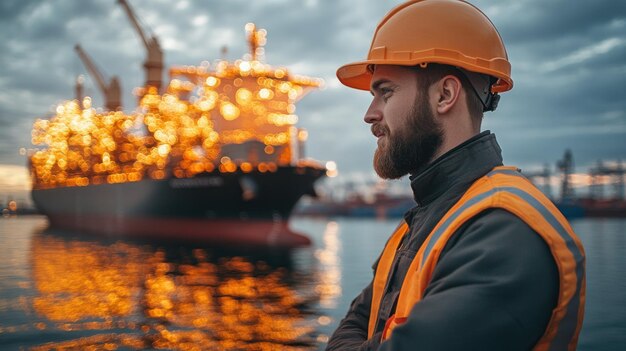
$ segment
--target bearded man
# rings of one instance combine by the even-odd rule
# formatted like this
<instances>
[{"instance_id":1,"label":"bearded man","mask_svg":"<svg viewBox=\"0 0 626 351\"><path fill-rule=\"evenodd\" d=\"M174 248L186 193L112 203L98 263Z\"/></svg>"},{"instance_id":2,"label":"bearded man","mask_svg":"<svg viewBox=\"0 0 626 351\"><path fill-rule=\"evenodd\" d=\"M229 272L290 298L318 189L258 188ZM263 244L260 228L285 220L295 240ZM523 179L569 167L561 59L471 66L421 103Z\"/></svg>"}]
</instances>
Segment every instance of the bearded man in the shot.
<instances>
[{"instance_id":1,"label":"bearded man","mask_svg":"<svg viewBox=\"0 0 626 351\"><path fill-rule=\"evenodd\" d=\"M386 15L376 29L367 60L346 65L337 70L338 79L347 86L370 91L374 97L364 117L378 141L373 166L380 177L394 180L408 174L417 206L407 212L375 263L373 281L355 298L328 344L327 350L575 350L584 314L585 278L583 247L567 221L551 202L513 167L503 167L501 150L493 133L480 131L483 112L495 110L501 93L511 89L510 65L502 40L490 20L472 4L457 0L414 0L400 5Z\"/></svg>"}]
</instances>

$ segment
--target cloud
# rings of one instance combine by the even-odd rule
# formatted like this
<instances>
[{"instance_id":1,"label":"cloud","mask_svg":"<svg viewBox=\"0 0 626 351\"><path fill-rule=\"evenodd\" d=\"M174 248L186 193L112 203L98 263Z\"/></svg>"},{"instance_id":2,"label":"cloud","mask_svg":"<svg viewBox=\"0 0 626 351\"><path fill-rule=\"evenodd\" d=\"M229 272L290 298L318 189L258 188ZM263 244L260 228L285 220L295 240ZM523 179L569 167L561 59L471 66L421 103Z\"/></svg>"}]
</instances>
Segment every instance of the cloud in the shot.
<instances>
[{"instance_id":1,"label":"cloud","mask_svg":"<svg viewBox=\"0 0 626 351\"><path fill-rule=\"evenodd\" d=\"M543 63L539 66L539 71L542 73L549 73L561 69L567 69L574 65L578 65L584 63L589 60L600 56L605 55L614 49L625 46L626 44L626 40L622 38L612 37L591 45L579 49L567 55L556 60Z\"/></svg>"},{"instance_id":2,"label":"cloud","mask_svg":"<svg viewBox=\"0 0 626 351\"><path fill-rule=\"evenodd\" d=\"M487 13L503 37L512 63L515 88L503 95L499 110L486 116L485 127L496 131L509 164L541 164L559 159L566 148L572 148L579 167L592 164L599 158L616 159L626 154L626 100L622 97L626 82L626 3L613 1L517 0L497 1L471 1ZM311 92L298 103L300 126L309 130L308 155L321 160L335 159L342 174L358 173L371 174L371 162L375 141L362 117L370 98L369 93L344 88L335 77L337 66L365 58L377 23L386 12L401 1L373 1L357 6L353 0L261 1L228 0L175 2L143 0L129 0L147 33L157 35L165 50L165 66L195 64L220 58L222 47L228 46L227 58L235 60L248 51L243 26L250 21L267 30L266 61L274 65L288 67L292 72L326 79L325 90ZM137 102L131 91L145 81L142 65L145 58L145 48L123 9L113 0L96 0L87 2L6 0L0 3L0 163L23 165L25 160L16 150L29 143L31 126L34 119L46 116L56 103L73 97L75 76L87 72L72 49L79 42L109 80L114 74L121 78L125 111L132 112ZM97 106L102 105L102 97L93 79L89 76L85 87Z\"/></svg>"}]
</instances>

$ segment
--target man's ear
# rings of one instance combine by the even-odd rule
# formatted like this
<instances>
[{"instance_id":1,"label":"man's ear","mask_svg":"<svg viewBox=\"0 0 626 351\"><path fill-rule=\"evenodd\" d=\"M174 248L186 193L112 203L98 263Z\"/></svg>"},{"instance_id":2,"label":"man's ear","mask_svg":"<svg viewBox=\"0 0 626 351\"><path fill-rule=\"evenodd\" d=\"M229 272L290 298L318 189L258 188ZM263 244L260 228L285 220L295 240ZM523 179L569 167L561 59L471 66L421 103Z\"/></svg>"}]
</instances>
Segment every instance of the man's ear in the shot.
<instances>
[{"instance_id":1,"label":"man's ear","mask_svg":"<svg viewBox=\"0 0 626 351\"><path fill-rule=\"evenodd\" d=\"M436 111L440 114L445 114L449 112L456 104L461 94L462 89L462 85L458 77L452 75L448 75L439 80L438 84L433 84L436 90L434 93L437 98L436 103Z\"/></svg>"}]
</instances>

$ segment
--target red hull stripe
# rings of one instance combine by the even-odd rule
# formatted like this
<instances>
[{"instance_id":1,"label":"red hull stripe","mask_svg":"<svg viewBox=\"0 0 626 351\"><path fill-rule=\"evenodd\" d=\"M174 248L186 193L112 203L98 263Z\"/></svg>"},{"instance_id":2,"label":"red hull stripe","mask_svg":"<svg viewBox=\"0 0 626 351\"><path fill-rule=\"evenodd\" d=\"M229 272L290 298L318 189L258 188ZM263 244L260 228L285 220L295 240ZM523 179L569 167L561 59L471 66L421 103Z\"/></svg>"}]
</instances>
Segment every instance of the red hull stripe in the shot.
<instances>
[{"instance_id":1,"label":"red hull stripe","mask_svg":"<svg viewBox=\"0 0 626 351\"><path fill-rule=\"evenodd\" d=\"M213 219L153 218L133 218L97 215L87 215L79 216L54 214L49 216L52 227L57 228L101 234L109 236L127 236L151 239L195 241L205 243L247 245L245 246L292 247L307 246L311 243L310 239L289 229L285 221L257 220Z\"/></svg>"}]
</instances>

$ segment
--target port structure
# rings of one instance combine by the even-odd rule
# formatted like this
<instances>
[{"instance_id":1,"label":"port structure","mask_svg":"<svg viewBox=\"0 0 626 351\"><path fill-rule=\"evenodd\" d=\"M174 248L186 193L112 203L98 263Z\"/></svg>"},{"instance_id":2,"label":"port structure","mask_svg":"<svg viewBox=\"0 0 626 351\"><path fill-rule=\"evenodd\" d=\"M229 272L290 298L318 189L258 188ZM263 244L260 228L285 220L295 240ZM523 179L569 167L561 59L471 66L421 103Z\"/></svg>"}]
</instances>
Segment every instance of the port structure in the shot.
<instances>
[{"instance_id":1,"label":"port structure","mask_svg":"<svg viewBox=\"0 0 626 351\"><path fill-rule=\"evenodd\" d=\"M596 165L588 168L589 184L589 191L588 200L626 200L626 189L625 185L626 171L626 167L622 161L615 162L611 163L600 160L598 160ZM574 172L574 162L572 153L569 149L565 151L563 158L556 163L556 170L560 177L560 201L570 201L575 200L575 196L572 181L572 175ZM552 173L548 164L545 164L542 170L531 172L523 172L525 176L542 190L548 197L553 198L551 186L551 181ZM613 190L609 199L606 195L606 189L607 185L613 186Z\"/></svg>"},{"instance_id":2,"label":"port structure","mask_svg":"<svg viewBox=\"0 0 626 351\"><path fill-rule=\"evenodd\" d=\"M117 76L113 76L107 84L107 82L104 76L93 61L78 43L75 46L75 50L86 68L90 73L90 74L96 81L105 101L105 108L110 111L121 110L122 106L121 97L121 90L119 78ZM77 80L76 90L77 100L82 102L82 80L80 76Z\"/></svg>"},{"instance_id":3,"label":"port structure","mask_svg":"<svg viewBox=\"0 0 626 351\"><path fill-rule=\"evenodd\" d=\"M590 197L593 199L602 199L605 195L605 184L612 184L614 188L614 195L616 199L624 200L625 191L624 186L624 178L626 175L626 169L621 160L615 164L605 164L603 161L599 160L596 165L590 169L591 185Z\"/></svg>"},{"instance_id":4,"label":"port structure","mask_svg":"<svg viewBox=\"0 0 626 351\"><path fill-rule=\"evenodd\" d=\"M571 176L574 171L574 162L572 153L570 149L567 149L562 160L557 161L557 169L562 172L561 187L561 201L573 201L575 196L571 181Z\"/></svg>"}]
</instances>

